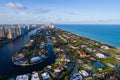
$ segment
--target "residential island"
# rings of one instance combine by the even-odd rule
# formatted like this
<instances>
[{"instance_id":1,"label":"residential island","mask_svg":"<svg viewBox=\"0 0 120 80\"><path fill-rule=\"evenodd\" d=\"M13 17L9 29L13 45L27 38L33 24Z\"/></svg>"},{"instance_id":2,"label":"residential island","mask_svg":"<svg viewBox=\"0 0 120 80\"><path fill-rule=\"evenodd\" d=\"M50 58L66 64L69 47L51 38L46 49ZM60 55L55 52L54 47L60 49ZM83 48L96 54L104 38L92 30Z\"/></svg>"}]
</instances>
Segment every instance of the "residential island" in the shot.
<instances>
[{"instance_id":1,"label":"residential island","mask_svg":"<svg viewBox=\"0 0 120 80\"><path fill-rule=\"evenodd\" d=\"M38 30L34 36L32 34L31 36L31 40L28 41L21 50L16 53L12 58L12 60L15 65L24 66L28 66L36 64L41 62L48 58L49 56L47 48L47 41L48 37L45 32L44 29L40 29L42 30Z\"/></svg>"},{"instance_id":2,"label":"residential island","mask_svg":"<svg viewBox=\"0 0 120 80\"><path fill-rule=\"evenodd\" d=\"M120 80L120 50L117 48L110 45L106 44L90 39L80 36L64 30L58 28L51 24L52 25L47 26L45 25L41 27L40 28L35 34L31 35L31 39L26 43L22 49L15 54L12 58L14 64L17 65L25 67L26 66L37 64L41 62L44 62L49 56L48 46L53 46L53 50L55 55L56 55L56 58L54 63L50 65L48 65L41 70L28 73L21 75L11 77L9 80Z\"/></svg>"}]
</instances>

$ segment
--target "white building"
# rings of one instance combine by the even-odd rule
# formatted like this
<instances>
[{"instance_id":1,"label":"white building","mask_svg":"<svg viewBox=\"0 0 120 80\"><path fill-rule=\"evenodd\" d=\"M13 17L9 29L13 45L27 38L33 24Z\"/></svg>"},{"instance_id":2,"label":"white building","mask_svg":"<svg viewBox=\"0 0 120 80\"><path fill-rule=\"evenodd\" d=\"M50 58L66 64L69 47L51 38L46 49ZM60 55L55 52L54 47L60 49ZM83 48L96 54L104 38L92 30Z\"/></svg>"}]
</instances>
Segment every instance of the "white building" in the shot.
<instances>
[{"instance_id":1,"label":"white building","mask_svg":"<svg viewBox=\"0 0 120 80\"><path fill-rule=\"evenodd\" d=\"M38 57L34 57L30 59L30 62L36 62L40 60L41 60L41 58L37 56Z\"/></svg>"},{"instance_id":2,"label":"white building","mask_svg":"<svg viewBox=\"0 0 120 80\"><path fill-rule=\"evenodd\" d=\"M83 78L78 72L77 74L73 74L73 76L69 79L72 80L83 80Z\"/></svg>"},{"instance_id":3,"label":"white building","mask_svg":"<svg viewBox=\"0 0 120 80\"><path fill-rule=\"evenodd\" d=\"M100 53L98 53L97 52L96 57L101 58L107 58L104 54Z\"/></svg>"},{"instance_id":4,"label":"white building","mask_svg":"<svg viewBox=\"0 0 120 80\"><path fill-rule=\"evenodd\" d=\"M49 26L49 28L54 29L54 25L51 23Z\"/></svg>"},{"instance_id":5,"label":"white building","mask_svg":"<svg viewBox=\"0 0 120 80\"><path fill-rule=\"evenodd\" d=\"M42 76L43 80L49 79L50 77L49 73L47 72L43 73Z\"/></svg>"},{"instance_id":6,"label":"white building","mask_svg":"<svg viewBox=\"0 0 120 80\"><path fill-rule=\"evenodd\" d=\"M101 46L101 48L106 50L110 48L107 46Z\"/></svg>"},{"instance_id":7,"label":"white building","mask_svg":"<svg viewBox=\"0 0 120 80\"><path fill-rule=\"evenodd\" d=\"M32 80L40 80L39 77L39 76L37 72L36 72L32 74L31 79Z\"/></svg>"},{"instance_id":8,"label":"white building","mask_svg":"<svg viewBox=\"0 0 120 80\"><path fill-rule=\"evenodd\" d=\"M84 76L86 77L90 75L84 70L80 70L79 73Z\"/></svg>"}]
</instances>

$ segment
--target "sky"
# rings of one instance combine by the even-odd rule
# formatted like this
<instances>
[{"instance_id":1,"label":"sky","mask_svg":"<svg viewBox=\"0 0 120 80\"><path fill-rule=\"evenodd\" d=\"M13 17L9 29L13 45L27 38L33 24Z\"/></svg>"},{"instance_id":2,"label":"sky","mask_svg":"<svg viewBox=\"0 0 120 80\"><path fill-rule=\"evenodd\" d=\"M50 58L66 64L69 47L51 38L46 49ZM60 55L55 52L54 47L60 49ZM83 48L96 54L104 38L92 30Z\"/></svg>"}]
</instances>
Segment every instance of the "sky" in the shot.
<instances>
[{"instance_id":1,"label":"sky","mask_svg":"<svg viewBox=\"0 0 120 80\"><path fill-rule=\"evenodd\" d=\"M0 24L37 24L46 23L63 24L100 24L120 24L120 0L0 0Z\"/></svg>"}]
</instances>

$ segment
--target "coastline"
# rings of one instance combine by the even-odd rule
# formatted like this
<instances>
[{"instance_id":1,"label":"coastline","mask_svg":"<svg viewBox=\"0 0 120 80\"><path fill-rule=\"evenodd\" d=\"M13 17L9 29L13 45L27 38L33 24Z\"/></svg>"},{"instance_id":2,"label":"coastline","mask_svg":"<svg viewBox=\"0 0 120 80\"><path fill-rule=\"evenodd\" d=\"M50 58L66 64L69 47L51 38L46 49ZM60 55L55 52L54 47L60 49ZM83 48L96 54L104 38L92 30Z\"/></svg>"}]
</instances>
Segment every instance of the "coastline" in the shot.
<instances>
[{"instance_id":1,"label":"coastline","mask_svg":"<svg viewBox=\"0 0 120 80\"><path fill-rule=\"evenodd\" d=\"M79 35L81 34L76 34L76 33L65 30L57 27L55 28L62 30L66 32L71 33L79 37L81 37L88 40L91 40L98 43L107 45L108 46L113 48L120 49L120 47L114 46L111 44L99 41L99 40L94 39L83 36Z\"/></svg>"},{"instance_id":2,"label":"coastline","mask_svg":"<svg viewBox=\"0 0 120 80\"><path fill-rule=\"evenodd\" d=\"M120 29L120 25L115 25L109 24L103 25L105 24L56 24L54 25L58 28L62 28L61 29L69 31L73 33L78 34L81 36L92 39L93 40L104 43L110 45L114 46L115 47L120 48L120 40L119 42L120 36L119 35Z\"/></svg>"}]
</instances>

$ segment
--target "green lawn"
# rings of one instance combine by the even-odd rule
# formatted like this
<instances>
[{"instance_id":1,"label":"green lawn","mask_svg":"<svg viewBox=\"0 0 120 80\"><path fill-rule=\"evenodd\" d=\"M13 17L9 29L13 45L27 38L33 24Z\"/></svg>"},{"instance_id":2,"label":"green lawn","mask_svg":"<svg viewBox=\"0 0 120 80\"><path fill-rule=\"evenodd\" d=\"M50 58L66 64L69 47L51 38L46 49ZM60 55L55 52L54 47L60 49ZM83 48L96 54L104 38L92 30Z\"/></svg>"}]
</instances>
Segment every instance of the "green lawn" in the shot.
<instances>
[{"instance_id":1,"label":"green lawn","mask_svg":"<svg viewBox=\"0 0 120 80\"><path fill-rule=\"evenodd\" d=\"M115 56L116 54L120 54L120 49L119 49L109 48L111 49L104 50L104 52L109 53L111 55Z\"/></svg>"},{"instance_id":2,"label":"green lawn","mask_svg":"<svg viewBox=\"0 0 120 80\"><path fill-rule=\"evenodd\" d=\"M113 64L119 64L120 66L120 63L116 60L113 58L109 58L101 60L104 64L110 63Z\"/></svg>"}]
</instances>

